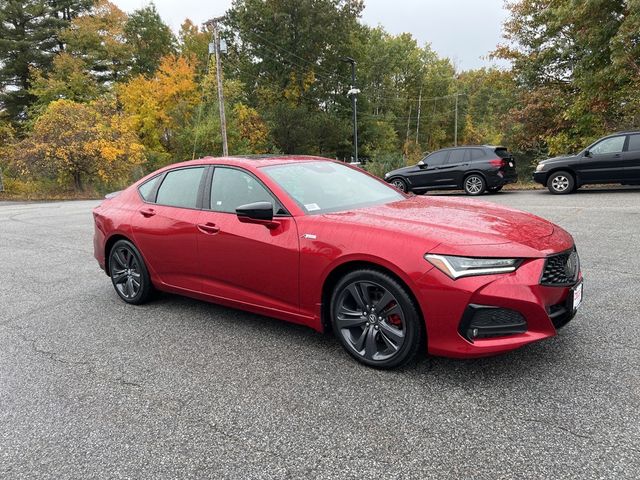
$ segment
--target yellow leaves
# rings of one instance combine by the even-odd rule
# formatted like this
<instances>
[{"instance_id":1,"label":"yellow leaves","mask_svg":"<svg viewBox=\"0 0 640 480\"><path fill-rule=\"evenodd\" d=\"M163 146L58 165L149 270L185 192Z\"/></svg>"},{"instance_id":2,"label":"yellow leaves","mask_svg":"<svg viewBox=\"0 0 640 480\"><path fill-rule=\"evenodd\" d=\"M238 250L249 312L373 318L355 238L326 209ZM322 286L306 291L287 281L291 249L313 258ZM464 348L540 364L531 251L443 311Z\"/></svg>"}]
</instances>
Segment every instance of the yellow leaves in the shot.
<instances>
[{"instance_id":1,"label":"yellow leaves","mask_svg":"<svg viewBox=\"0 0 640 480\"><path fill-rule=\"evenodd\" d=\"M174 132L181 124L188 122L199 97L194 68L185 58L171 55L163 58L156 74L151 79L140 75L117 87L118 99L129 118L133 128L140 133L140 137L146 147L156 151L161 151L169 147L167 132Z\"/></svg>"},{"instance_id":2,"label":"yellow leaves","mask_svg":"<svg viewBox=\"0 0 640 480\"><path fill-rule=\"evenodd\" d=\"M269 131L266 125L256 110L241 103L239 103L234 106L233 112L241 140L246 141L253 153L266 153L268 148L268 141Z\"/></svg>"},{"instance_id":3,"label":"yellow leaves","mask_svg":"<svg viewBox=\"0 0 640 480\"><path fill-rule=\"evenodd\" d=\"M62 99L50 103L35 123L32 133L13 149L13 153L18 163L32 173L44 174L56 177L60 181L74 179L76 189L82 188L82 179L92 179L96 177L103 181L116 181L126 179L132 168L143 163L144 159L143 152L144 148L139 142L135 133L114 109L109 110L108 105L96 103L84 104Z\"/></svg>"}]
</instances>

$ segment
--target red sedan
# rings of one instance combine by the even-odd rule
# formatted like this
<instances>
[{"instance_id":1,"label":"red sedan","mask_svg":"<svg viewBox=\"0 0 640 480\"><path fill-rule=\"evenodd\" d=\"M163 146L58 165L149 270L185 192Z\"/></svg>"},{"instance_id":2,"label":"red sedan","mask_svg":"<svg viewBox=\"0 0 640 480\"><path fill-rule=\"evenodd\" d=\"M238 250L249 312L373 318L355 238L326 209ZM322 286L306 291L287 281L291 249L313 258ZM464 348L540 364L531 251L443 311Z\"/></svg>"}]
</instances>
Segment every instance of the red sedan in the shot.
<instances>
[{"instance_id":1,"label":"red sedan","mask_svg":"<svg viewBox=\"0 0 640 480\"><path fill-rule=\"evenodd\" d=\"M111 279L117 293L126 303L141 304L148 300L154 289L172 292L306 325L322 332L331 328L349 354L366 364L384 369L411 362L425 348L432 354L455 357L476 357L505 352L553 335L573 317L582 299L582 277L573 238L563 229L534 215L474 200L407 196L359 169L320 157L209 158L163 167L95 208L95 257Z\"/></svg>"}]
</instances>

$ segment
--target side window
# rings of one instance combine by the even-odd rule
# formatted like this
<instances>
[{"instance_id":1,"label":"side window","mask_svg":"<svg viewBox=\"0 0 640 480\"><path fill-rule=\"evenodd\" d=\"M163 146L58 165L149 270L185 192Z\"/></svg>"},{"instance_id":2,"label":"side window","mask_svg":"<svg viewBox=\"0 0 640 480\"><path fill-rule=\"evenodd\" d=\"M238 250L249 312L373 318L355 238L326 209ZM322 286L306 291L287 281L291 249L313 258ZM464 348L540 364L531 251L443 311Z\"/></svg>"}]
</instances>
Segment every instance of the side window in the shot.
<instances>
[{"instance_id":1,"label":"side window","mask_svg":"<svg viewBox=\"0 0 640 480\"><path fill-rule=\"evenodd\" d=\"M447 163L453 165L462 163L465 159L466 149L455 149L450 151L449 157Z\"/></svg>"},{"instance_id":2,"label":"side window","mask_svg":"<svg viewBox=\"0 0 640 480\"><path fill-rule=\"evenodd\" d=\"M152 202L151 195L155 188L157 182L160 176L157 175L152 178L148 180L138 187L138 190L143 199L148 202Z\"/></svg>"},{"instance_id":3,"label":"side window","mask_svg":"<svg viewBox=\"0 0 640 480\"><path fill-rule=\"evenodd\" d=\"M614 137L608 138L601 141L589 149L593 155L604 154L617 153L622 152L624 145L626 137L624 136L618 136Z\"/></svg>"},{"instance_id":4,"label":"side window","mask_svg":"<svg viewBox=\"0 0 640 480\"><path fill-rule=\"evenodd\" d=\"M251 175L238 169L215 167L211 189L211 196L210 207L212 211L231 213L235 213L237 207L248 204L263 201L272 203L274 206L274 213L278 213L279 209L277 202L261 183Z\"/></svg>"},{"instance_id":5,"label":"side window","mask_svg":"<svg viewBox=\"0 0 640 480\"><path fill-rule=\"evenodd\" d=\"M435 152L425 158L424 162L429 168L433 167L440 166L444 164L449 154L448 150L442 151Z\"/></svg>"},{"instance_id":6,"label":"side window","mask_svg":"<svg viewBox=\"0 0 640 480\"><path fill-rule=\"evenodd\" d=\"M470 161L475 161L483 159L485 156L485 154L483 150L478 148L471 148L473 149L469 149L470 155Z\"/></svg>"},{"instance_id":7,"label":"side window","mask_svg":"<svg viewBox=\"0 0 640 480\"><path fill-rule=\"evenodd\" d=\"M199 167L195 168L189 168L174 170L167 173L158 191L156 202L158 204L177 207L190 208L196 208L199 187L204 167Z\"/></svg>"},{"instance_id":8,"label":"side window","mask_svg":"<svg viewBox=\"0 0 640 480\"><path fill-rule=\"evenodd\" d=\"M628 151L640 151L640 134L636 134L634 135L629 135Z\"/></svg>"}]
</instances>

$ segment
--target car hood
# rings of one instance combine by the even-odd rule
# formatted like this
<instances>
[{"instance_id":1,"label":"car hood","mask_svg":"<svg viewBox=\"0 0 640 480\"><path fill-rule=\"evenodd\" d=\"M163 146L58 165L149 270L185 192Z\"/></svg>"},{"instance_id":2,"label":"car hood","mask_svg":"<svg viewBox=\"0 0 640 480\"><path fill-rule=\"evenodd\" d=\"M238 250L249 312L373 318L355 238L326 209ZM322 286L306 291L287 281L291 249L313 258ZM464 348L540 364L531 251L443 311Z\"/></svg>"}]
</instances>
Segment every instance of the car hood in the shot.
<instances>
[{"instance_id":1,"label":"car hood","mask_svg":"<svg viewBox=\"0 0 640 480\"><path fill-rule=\"evenodd\" d=\"M419 167L416 165L411 165L413 166L408 166L399 168L388 172L386 173L385 178L389 178L389 177L397 175L402 175L411 172L419 170Z\"/></svg>"},{"instance_id":2,"label":"car hood","mask_svg":"<svg viewBox=\"0 0 640 480\"><path fill-rule=\"evenodd\" d=\"M565 156L561 156L553 157L548 159L542 160L537 163L541 164L545 164L554 163L558 161L564 161L576 159L578 157L575 155L563 155Z\"/></svg>"},{"instance_id":3,"label":"car hood","mask_svg":"<svg viewBox=\"0 0 640 480\"><path fill-rule=\"evenodd\" d=\"M519 250L519 254L525 256L535 256L544 255L559 248L556 241L552 247L546 239L559 230L564 236L561 248L569 248L572 241L570 236L550 222L531 214L487 202L467 199L431 197L411 197L405 200L384 205L359 209L330 215L344 222L362 224L413 236L431 239L440 246L449 247L452 254L460 254L460 247L477 246L493 246L518 244L527 248ZM491 249L498 255L502 249Z\"/></svg>"}]
</instances>

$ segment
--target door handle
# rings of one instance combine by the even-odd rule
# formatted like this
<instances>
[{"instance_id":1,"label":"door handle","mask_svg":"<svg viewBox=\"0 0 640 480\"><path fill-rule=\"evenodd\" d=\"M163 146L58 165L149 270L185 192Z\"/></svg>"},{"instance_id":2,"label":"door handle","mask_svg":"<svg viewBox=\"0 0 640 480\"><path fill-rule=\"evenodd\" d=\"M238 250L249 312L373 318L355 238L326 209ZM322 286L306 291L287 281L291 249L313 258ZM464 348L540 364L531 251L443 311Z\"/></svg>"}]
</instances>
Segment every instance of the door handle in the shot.
<instances>
[{"instance_id":1,"label":"door handle","mask_svg":"<svg viewBox=\"0 0 640 480\"><path fill-rule=\"evenodd\" d=\"M146 209L140 210L140 213L146 218L148 218L153 216L157 213L152 208L148 208Z\"/></svg>"},{"instance_id":2,"label":"door handle","mask_svg":"<svg viewBox=\"0 0 640 480\"><path fill-rule=\"evenodd\" d=\"M621 158L621 154L619 153L618 153L614 155L614 158Z\"/></svg>"},{"instance_id":3,"label":"door handle","mask_svg":"<svg viewBox=\"0 0 640 480\"><path fill-rule=\"evenodd\" d=\"M218 233L221 229L214 224L212 223L207 223L205 224L198 224L197 227L201 232L207 234L212 235Z\"/></svg>"}]
</instances>

